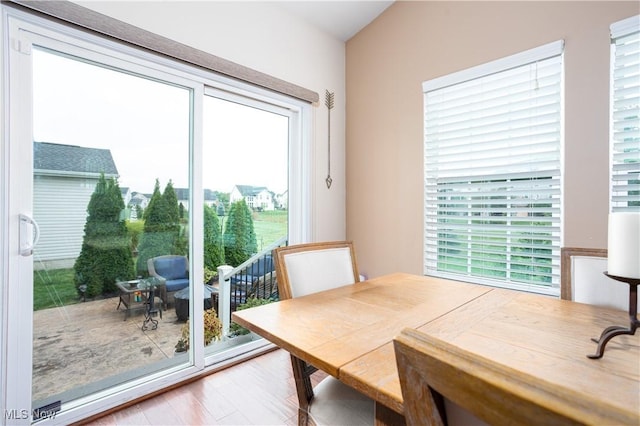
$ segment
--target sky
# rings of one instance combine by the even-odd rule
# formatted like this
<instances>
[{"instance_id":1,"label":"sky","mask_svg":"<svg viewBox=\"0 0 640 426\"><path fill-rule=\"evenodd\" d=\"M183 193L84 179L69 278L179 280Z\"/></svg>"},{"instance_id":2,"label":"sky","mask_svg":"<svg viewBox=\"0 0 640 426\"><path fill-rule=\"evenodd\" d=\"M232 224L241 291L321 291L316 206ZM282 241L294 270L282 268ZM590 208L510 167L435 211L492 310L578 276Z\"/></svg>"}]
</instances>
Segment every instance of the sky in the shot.
<instances>
[{"instance_id":1,"label":"sky","mask_svg":"<svg viewBox=\"0 0 640 426\"><path fill-rule=\"evenodd\" d=\"M73 145L110 150L119 173L119 185L135 191L151 194L157 178L162 191L171 178L174 188L188 188L189 177L189 91L183 88L105 68L34 48L33 84L33 133L35 141ZM204 101L203 148L203 188L229 193L234 185L264 186L278 194L287 189L287 177L288 119L281 115L207 96Z\"/></svg>"}]
</instances>

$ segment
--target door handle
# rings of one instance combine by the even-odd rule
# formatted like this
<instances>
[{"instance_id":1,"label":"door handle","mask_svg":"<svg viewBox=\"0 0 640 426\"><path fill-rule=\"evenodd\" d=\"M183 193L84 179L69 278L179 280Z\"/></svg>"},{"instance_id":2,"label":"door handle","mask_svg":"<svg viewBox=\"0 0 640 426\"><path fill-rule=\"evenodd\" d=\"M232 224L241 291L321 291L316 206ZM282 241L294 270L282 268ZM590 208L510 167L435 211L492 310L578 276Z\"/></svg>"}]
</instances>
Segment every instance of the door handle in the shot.
<instances>
[{"instance_id":1,"label":"door handle","mask_svg":"<svg viewBox=\"0 0 640 426\"><path fill-rule=\"evenodd\" d=\"M19 252L21 256L30 256L33 254L33 250L39 239L40 232L38 224L30 215L20 213L19 216L20 225L19 236Z\"/></svg>"}]
</instances>

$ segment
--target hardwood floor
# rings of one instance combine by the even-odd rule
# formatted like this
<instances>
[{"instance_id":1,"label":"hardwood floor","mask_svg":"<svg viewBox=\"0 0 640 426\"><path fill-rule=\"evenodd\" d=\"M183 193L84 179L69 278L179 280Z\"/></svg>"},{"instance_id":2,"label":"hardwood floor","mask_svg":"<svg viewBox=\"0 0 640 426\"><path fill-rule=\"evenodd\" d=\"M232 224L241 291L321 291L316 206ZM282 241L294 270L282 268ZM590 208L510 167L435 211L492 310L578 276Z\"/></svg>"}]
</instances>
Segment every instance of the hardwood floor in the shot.
<instances>
[{"instance_id":1,"label":"hardwood floor","mask_svg":"<svg viewBox=\"0 0 640 426\"><path fill-rule=\"evenodd\" d=\"M297 425L297 400L289 353L279 349L210 375L91 421L85 425ZM314 376L314 385L327 375L318 371Z\"/></svg>"}]
</instances>

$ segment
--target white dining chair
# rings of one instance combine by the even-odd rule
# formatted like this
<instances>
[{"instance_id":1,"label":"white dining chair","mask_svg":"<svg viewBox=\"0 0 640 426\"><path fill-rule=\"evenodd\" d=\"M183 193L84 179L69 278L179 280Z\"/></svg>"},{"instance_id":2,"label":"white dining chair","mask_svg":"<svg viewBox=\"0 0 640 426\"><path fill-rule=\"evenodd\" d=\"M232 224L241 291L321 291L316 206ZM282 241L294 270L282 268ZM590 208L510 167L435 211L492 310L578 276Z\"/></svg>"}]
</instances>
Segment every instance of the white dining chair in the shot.
<instances>
[{"instance_id":1,"label":"white dining chair","mask_svg":"<svg viewBox=\"0 0 640 426\"><path fill-rule=\"evenodd\" d=\"M612 279L603 274L608 268L607 249L564 247L561 250L561 298L582 303L613 308L627 311L629 306L629 285Z\"/></svg>"},{"instance_id":2,"label":"white dining chair","mask_svg":"<svg viewBox=\"0 0 640 426\"><path fill-rule=\"evenodd\" d=\"M280 300L303 296L321 291L359 282L359 276L353 243L346 241L301 244L276 248L273 253L278 281L278 287ZM330 375L313 388L310 377L317 369L291 354L292 366L295 380L299 406L298 425L305 425L310 421L317 425L374 425L374 401Z\"/></svg>"}]
</instances>

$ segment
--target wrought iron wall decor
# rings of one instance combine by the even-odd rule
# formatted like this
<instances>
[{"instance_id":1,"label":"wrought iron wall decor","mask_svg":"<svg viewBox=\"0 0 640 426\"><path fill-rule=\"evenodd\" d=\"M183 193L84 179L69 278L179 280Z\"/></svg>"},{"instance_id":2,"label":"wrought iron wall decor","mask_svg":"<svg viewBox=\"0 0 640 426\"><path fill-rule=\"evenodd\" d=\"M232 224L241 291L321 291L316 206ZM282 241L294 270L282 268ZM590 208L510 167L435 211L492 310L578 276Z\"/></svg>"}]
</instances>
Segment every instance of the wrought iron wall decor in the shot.
<instances>
[{"instance_id":1,"label":"wrought iron wall decor","mask_svg":"<svg viewBox=\"0 0 640 426\"><path fill-rule=\"evenodd\" d=\"M325 104L328 109L328 173L326 179L325 179L328 189L330 188L332 183L331 172L331 149L330 145L331 141L331 111L334 106L334 92L330 92L327 90L325 90Z\"/></svg>"}]
</instances>

